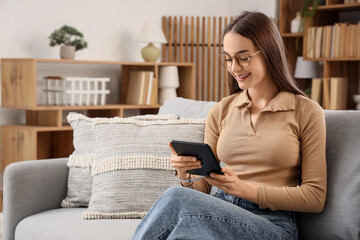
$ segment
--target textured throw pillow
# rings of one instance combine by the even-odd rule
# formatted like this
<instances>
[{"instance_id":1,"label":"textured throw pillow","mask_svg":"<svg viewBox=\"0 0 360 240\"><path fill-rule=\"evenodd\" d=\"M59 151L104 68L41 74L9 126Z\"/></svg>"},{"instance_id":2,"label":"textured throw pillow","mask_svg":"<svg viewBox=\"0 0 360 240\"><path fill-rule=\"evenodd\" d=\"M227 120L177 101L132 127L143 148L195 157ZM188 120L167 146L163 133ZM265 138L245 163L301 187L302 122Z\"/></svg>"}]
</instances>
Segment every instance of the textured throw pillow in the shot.
<instances>
[{"instance_id":1,"label":"textured throw pillow","mask_svg":"<svg viewBox=\"0 0 360 240\"><path fill-rule=\"evenodd\" d=\"M61 206L65 208L84 207L88 206L90 200L92 187L92 183L91 168L94 160L95 152L95 133L94 118L90 118L82 114L72 112L68 114L67 119L73 129L73 144L75 149L73 153L69 156L69 160L67 164L69 168L68 187L67 197L62 201ZM178 119L178 115L172 114L154 115L151 114L147 115L140 115L131 117L128 119L138 119L146 121L151 120L165 120ZM96 118L100 120L105 118Z\"/></svg>"},{"instance_id":2,"label":"textured throw pillow","mask_svg":"<svg viewBox=\"0 0 360 240\"><path fill-rule=\"evenodd\" d=\"M335 111L327 110L325 113L327 134L326 149L327 171L327 197L324 210L321 214L313 213L299 213L299 230L300 239L315 239L319 240L338 239L360 239L360 173L360 156L359 152L360 148L360 111Z\"/></svg>"},{"instance_id":3,"label":"textured throw pillow","mask_svg":"<svg viewBox=\"0 0 360 240\"><path fill-rule=\"evenodd\" d=\"M61 206L67 208L86 206L88 205L91 195L92 178L91 173L91 168L94 158L94 154L95 138L93 120L81 114L75 113L68 113L67 119L73 129L73 138L74 152L69 156L69 160L67 164L69 168L67 197L62 201Z\"/></svg>"},{"instance_id":4,"label":"textured throw pillow","mask_svg":"<svg viewBox=\"0 0 360 240\"><path fill-rule=\"evenodd\" d=\"M170 161L171 152L167 144L172 140L177 140L197 142L203 142L204 138L205 119L154 120L148 120L112 118L114 119L95 119L95 134L96 138L95 155L95 159L92 170L93 179L92 194L88 209L83 214L84 219L129 218L142 218L161 195L167 188L178 185L178 181L174 174L174 170Z\"/></svg>"}]
</instances>

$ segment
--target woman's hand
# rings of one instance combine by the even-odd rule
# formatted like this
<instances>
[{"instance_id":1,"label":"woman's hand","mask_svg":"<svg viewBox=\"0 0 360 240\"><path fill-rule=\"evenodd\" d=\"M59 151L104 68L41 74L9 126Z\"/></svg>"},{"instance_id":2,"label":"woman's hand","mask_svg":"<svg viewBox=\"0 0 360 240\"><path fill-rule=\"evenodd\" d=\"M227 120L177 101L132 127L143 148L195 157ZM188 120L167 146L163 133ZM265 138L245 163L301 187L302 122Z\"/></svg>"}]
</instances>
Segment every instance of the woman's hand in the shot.
<instances>
[{"instance_id":1,"label":"woman's hand","mask_svg":"<svg viewBox=\"0 0 360 240\"><path fill-rule=\"evenodd\" d=\"M216 187L221 189L227 193L233 196L246 199L255 203L259 203L258 196L258 190L257 185L249 182L244 181L239 179L235 173L230 168L225 167L221 169L224 175L213 173L210 174L210 177L205 177L204 180L210 184Z\"/></svg>"},{"instance_id":2,"label":"woman's hand","mask_svg":"<svg viewBox=\"0 0 360 240\"><path fill-rule=\"evenodd\" d=\"M197 169L202 167L201 163L202 162L195 157L189 156L178 156L177 154L170 143L169 142L169 146L170 148L172 153L171 160L170 160L173 165L173 167L177 170L178 176L181 179L189 179L191 175L187 172L188 170Z\"/></svg>"}]
</instances>

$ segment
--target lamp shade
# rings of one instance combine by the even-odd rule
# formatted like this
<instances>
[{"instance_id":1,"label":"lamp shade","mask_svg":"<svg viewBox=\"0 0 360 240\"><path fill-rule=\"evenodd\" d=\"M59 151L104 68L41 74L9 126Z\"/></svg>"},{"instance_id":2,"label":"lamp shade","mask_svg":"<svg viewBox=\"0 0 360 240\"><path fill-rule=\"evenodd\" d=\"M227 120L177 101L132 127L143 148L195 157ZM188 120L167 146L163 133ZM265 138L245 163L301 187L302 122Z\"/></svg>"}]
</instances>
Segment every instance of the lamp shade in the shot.
<instances>
[{"instance_id":1,"label":"lamp shade","mask_svg":"<svg viewBox=\"0 0 360 240\"><path fill-rule=\"evenodd\" d=\"M147 22L145 23L144 23L137 37L137 41L139 42L158 43L167 43L167 41L163 32L160 26L154 23Z\"/></svg>"},{"instance_id":2,"label":"lamp shade","mask_svg":"<svg viewBox=\"0 0 360 240\"><path fill-rule=\"evenodd\" d=\"M310 78L317 78L321 77L320 70L320 68L318 62L312 61L305 61L302 56L298 56L300 57L297 57L297 61L296 64L294 77L297 78L309 79Z\"/></svg>"}]
</instances>

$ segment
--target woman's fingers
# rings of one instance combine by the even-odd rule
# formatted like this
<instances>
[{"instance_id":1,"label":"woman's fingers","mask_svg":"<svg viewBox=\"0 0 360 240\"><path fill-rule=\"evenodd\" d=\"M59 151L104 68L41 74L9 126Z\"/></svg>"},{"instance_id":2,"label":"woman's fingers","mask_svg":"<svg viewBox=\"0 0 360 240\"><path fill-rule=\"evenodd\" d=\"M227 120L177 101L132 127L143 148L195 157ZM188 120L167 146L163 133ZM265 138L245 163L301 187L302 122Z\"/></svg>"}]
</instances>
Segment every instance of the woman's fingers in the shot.
<instances>
[{"instance_id":1,"label":"woman's fingers","mask_svg":"<svg viewBox=\"0 0 360 240\"><path fill-rule=\"evenodd\" d=\"M176 155L177 157L177 154L173 147L172 146L170 141L168 144L170 149L172 153L172 155Z\"/></svg>"},{"instance_id":2,"label":"woman's fingers","mask_svg":"<svg viewBox=\"0 0 360 240\"><path fill-rule=\"evenodd\" d=\"M202 167L201 161L197 160L197 158L192 156L178 156L176 152L172 146L170 141L170 143L168 144L172 154L172 156L170 160L173 165L173 167L179 171L186 171L194 169L197 169Z\"/></svg>"},{"instance_id":3,"label":"woman's fingers","mask_svg":"<svg viewBox=\"0 0 360 240\"><path fill-rule=\"evenodd\" d=\"M199 162L201 161L197 161L196 157L184 156L172 156L171 159L172 162L183 162L192 163Z\"/></svg>"}]
</instances>

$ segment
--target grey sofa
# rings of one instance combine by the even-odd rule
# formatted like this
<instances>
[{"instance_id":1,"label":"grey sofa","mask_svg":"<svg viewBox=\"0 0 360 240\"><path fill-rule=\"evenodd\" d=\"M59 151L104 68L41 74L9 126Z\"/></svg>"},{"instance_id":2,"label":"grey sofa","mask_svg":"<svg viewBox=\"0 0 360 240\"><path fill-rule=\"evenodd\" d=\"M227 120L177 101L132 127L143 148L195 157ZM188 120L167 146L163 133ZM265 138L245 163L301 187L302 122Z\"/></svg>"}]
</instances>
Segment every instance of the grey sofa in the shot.
<instances>
[{"instance_id":1,"label":"grey sofa","mask_svg":"<svg viewBox=\"0 0 360 240\"><path fill-rule=\"evenodd\" d=\"M67 179L68 175L67 158L55 159L20 162L9 165L4 172L3 240L36 240L85 239L90 240L131 239L132 235L140 221L139 219L94 220L82 220L81 214L86 209L82 208L66 209L60 207L61 200L65 198L67 191ZM300 239L360 239L360 141L360 111L325 111L327 128L327 159L328 181L328 195L324 211L320 214L302 213L298 215ZM158 113L174 113L184 117L204 117L214 104L213 102L202 102L178 98L166 102Z\"/></svg>"}]
</instances>

